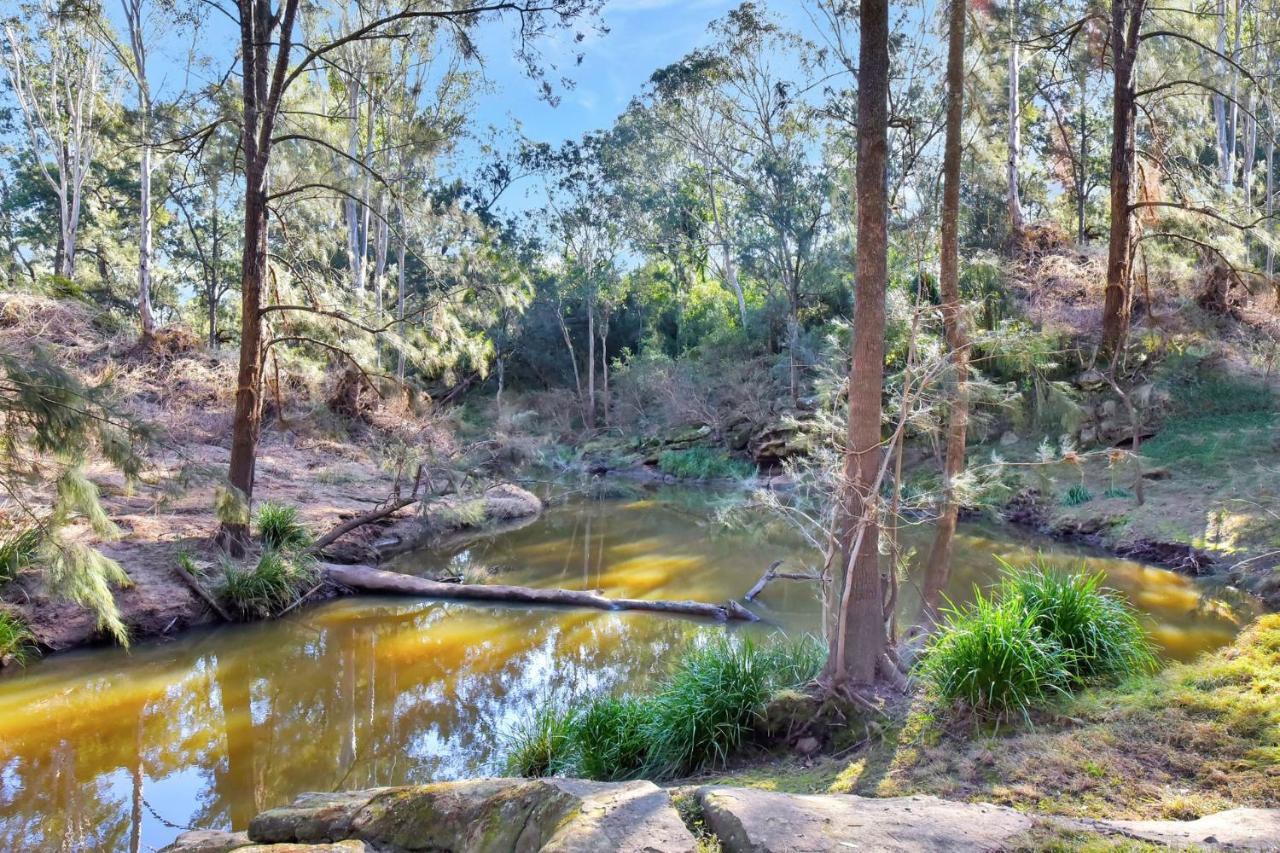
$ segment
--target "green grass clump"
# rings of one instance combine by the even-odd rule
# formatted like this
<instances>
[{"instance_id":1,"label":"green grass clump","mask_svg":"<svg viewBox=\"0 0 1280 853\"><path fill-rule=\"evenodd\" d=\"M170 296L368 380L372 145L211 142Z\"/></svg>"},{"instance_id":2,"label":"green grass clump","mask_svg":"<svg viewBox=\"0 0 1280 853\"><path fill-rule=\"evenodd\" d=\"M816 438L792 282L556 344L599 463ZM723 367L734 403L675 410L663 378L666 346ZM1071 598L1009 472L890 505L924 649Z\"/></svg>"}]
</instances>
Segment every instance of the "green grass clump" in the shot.
<instances>
[{"instance_id":1,"label":"green grass clump","mask_svg":"<svg viewBox=\"0 0 1280 853\"><path fill-rule=\"evenodd\" d=\"M4 609L0 609L0 667L11 663L24 664L35 650L35 637L19 616Z\"/></svg>"},{"instance_id":2,"label":"green grass clump","mask_svg":"<svg viewBox=\"0 0 1280 853\"><path fill-rule=\"evenodd\" d=\"M316 574L314 564L309 559L273 550L263 553L257 564L251 570L232 565L226 567L222 595L230 608L243 619L270 618L296 602L307 586L315 582Z\"/></svg>"},{"instance_id":3,"label":"green grass clump","mask_svg":"<svg viewBox=\"0 0 1280 853\"><path fill-rule=\"evenodd\" d=\"M723 763L753 737L767 701L777 691L797 687L817 676L825 660L825 648L813 637L761 646L749 640L720 635L687 651L654 693L643 696L612 697L600 695L584 697L565 706L547 705L508 738L506 768L512 774L534 776L562 773L600 780L676 777Z\"/></svg>"},{"instance_id":4,"label":"green grass clump","mask_svg":"<svg viewBox=\"0 0 1280 853\"><path fill-rule=\"evenodd\" d=\"M40 531L36 527L15 531L0 542L0 584L8 583L14 579L20 571L31 564L35 558L40 542Z\"/></svg>"},{"instance_id":5,"label":"green grass clump","mask_svg":"<svg viewBox=\"0 0 1280 853\"><path fill-rule=\"evenodd\" d=\"M978 593L973 604L964 608L951 607L943 611L943 625L929 643L921 665L921 675L936 698L986 717L1026 716L1033 707L1057 696L1065 696L1072 679L1069 654L1040 629L1034 614L1026 612L1019 604Z\"/></svg>"},{"instance_id":6,"label":"green grass clump","mask_svg":"<svg viewBox=\"0 0 1280 853\"><path fill-rule=\"evenodd\" d=\"M1093 499L1093 495L1089 489L1081 484L1075 484L1070 487L1062 498L1062 502L1064 506L1071 507L1078 506L1089 502Z\"/></svg>"},{"instance_id":7,"label":"green grass clump","mask_svg":"<svg viewBox=\"0 0 1280 853\"><path fill-rule=\"evenodd\" d=\"M510 775L536 778L565 772L571 768L575 717L574 710L555 703L544 703L519 726L505 737L506 745L505 770Z\"/></svg>"},{"instance_id":8,"label":"green grass clump","mask_svg":"<svg viewBox=\"0 0 1280 853\"><path fill-rule=\"evenodd\" d=\"M722 451L714 449L697 447L684 450L671 450L662 452L659 456L658 467L663 473L686 479L744 479L755 473L753 466L745 461L734 459Z\"/></svg>"},{"instance_id":9,"label":"green grass clump","mask_svg":"<svg viewBox=\"0 0 1280 853\"><path fill-rule=\"evenodd\" d=\"M623 697L597 696L589 699L578 709L572 722L573 745L577 756L575 771L590 779L610 781L634 778L640 775L650 763L652 743L650 728L653 722L655 709L652 700Z\"/></svg>"},{"instance_id":10,"label":"green grass clump","mask_svg":"<svg viewBox=\"0 0 1280 853\"><path fill-rule=\"evenodd\" d=\"M1081 684L1098 679L1117 678L1156 669L1156 660L1149 638L1127 602L1102 586L1104 575L1057 571L1041 563L1018 572L1006 563L1002 596L1033 617L1035 625L1069 654L1068 664L1075 683Z\"/></svg>"},{"instance_id":11,"label":"green grass clump","mask_svg":"<svg viewBox=\"0 0 1280 853\"><path fill-rule=\"evenodd\" d=\"M260 538L265 548L274 550L303 548L312 542L310 534L298 519L298 510L295 506L264 501L257 507L257 525Z\"/></svg>"},{"instance_id":12,"label":"green grass clump","mask_svg":"<svg viewBox=\"0 0 1280 853\"><path fill-rule=\"evenodd\" d=\"M1102 576L1055 571L1041 564L1019 571L1005 564L1005 578L997 589L987 596L978 590L974 603L964 608L951 607L944 612L944 623L928 645L921 666L922 676L935 698L985 717L1027 716L1033 707L1069 695L1072 690L1089 683L1152 671L1157 664L1150 640L1132 610L1120 597L1102 586Z\"/></svg>"},{"instance_id":13,"label":"green grass clump","mask_svg":"<svg viewBox=\"0 0 1280 853\"><path fill-rule=\"evenodd\" d=\"M1178 418L1168 421L1156 436L1141 445L1142 455L1156 465L1202 473L1213 472L1236 463L1252 464L1259 454L1270 454L1277 421L1275 413L1268 411L1255 411L1236 414Z\"/></svg>"}]
</instances>

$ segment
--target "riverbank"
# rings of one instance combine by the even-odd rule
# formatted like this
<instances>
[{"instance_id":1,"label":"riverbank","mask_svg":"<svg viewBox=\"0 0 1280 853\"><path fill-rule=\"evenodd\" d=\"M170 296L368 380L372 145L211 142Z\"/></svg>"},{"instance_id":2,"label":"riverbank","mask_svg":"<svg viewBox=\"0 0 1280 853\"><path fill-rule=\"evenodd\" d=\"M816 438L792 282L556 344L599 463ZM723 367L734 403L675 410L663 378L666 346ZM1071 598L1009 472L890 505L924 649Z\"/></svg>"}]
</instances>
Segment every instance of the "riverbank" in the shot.
<instances>
[{"instance_id":1,"label":"riverbank","mask_svg":"<svg viewBox=\"0 0 1280 853\"><path fill-rule=\"evenodd\" d=\"M688 785L725 784L794 793L850 793L878 797L926 794L967 802L990 802L1025 811L1084 818L1187 820L1236 807L1280 808L1280 615L1263 616L1230 645L1190 663L1173 665L1155 675L1132 679L1116 687L1091 689L1030 720L1009 722L1000 727L962 720L948 723L924 697L914 697L891 712L861 747L837 756L785 754L762 758L733 770L688 781Z\"/></svg>"}]
</instances>

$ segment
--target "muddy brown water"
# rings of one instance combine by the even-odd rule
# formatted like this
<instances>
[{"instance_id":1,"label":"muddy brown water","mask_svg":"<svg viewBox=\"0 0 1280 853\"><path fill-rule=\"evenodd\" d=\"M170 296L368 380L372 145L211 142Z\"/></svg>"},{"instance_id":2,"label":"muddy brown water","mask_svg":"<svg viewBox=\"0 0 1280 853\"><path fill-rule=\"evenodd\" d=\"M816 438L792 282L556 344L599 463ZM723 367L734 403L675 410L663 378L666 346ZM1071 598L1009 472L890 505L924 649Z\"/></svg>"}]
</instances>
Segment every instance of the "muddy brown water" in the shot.
<instances>
[{"instance_id":1,"label":"muddy brown water","mask_svg":"<svg viewBox=\"0 0 1280 853\"><path fill-rule=\"evenodd\" d=\"M652 614L507 607L361 597L329 602L274 622L190 632L171 642L63 653L0 676L0 850L147 850L161 847L185 828L243 828L256 811L288 802L296 793L450 779L500 768L503 736L548 701L575 691L645 689L699 632L726 629ZM788 534L733 530L715 521L707 494L669 489L638 499L572 502L554 508L534 524L455 551L402 556L399 569L435 573L448 570L507 583L599 589L613 596L722 600L741 596L774 558L798 568L814 557ZM1040 548L1056 562L1084 563L1135 602L1167 657L1181 660L1229 641L1256 605L1228 589L1211 590L1177 574L1127 561L1090 555L1000 529L962 524L950 594L958 598L998 577L995 554L1013 561L1031 559ZM813 588L801 582L776 582L762 595L759 609L772 624L734 630L803 632L817 629L819 607ZM920 605L915 585L907 581L901 595L904 620ZM903 540L924 552L929 531L911 528Z\"/></svg>"}]
</instances>

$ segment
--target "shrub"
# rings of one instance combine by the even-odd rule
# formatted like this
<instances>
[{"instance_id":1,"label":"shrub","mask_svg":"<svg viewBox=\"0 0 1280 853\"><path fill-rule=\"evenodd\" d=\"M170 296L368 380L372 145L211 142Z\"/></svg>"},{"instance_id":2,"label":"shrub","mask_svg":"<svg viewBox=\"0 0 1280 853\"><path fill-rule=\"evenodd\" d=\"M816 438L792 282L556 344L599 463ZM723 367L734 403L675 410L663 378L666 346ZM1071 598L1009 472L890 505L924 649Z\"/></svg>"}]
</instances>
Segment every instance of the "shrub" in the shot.
<instances>
[{"instance_id":1,"label":"shrub","mask_svg":"<svg viewBox=\"0 0 1280 853\"><path fill-rule=\"evenodd\" d=\"M659 456L658 467L663 472L680 478L695 479L743 479L754 474L754 468L747 462L731 458L723 451L707 448L691 448L684 450L671 450L662 452Z\"/></svg>"},{"instance_id":2,"label":"shrub","mask_svg":"<svg viewBox=\"0 0 1280 853\"><path fill-rule=\"evenodd\" d=\"M649 729L654 719L653 701L626 697L597 696L588 700L574 714L572 722L572 738L576 759L575 772L587 778L608 781L632 778L641 774L650 761L651 739Z\"/></svg>"},{"instance_id":3,"label":"shrub","mask_svg":"<svg viewBox=\"0 0 1280 853\"><path fill-rule=\"evenodd\" d=\"M257 523L259 536L265 548L274 550L302 548L310 544L311 537L308 531L298 520L298 510L295 506L264 501L259 506L257 512Z\"/></svg>"},{"instance_id":4,"label":"shrub","mask_svg":"<svg viewBox=\"0 0 1280 853\"><path fill-rule=\"evenodd\" d=\"M274 616L296 601L303 591L303 587L314 582L316 569L310 560L272 550L263 553L257 564L251 570L228 564L226 568L222 594L232 610L243 619L268 618Z\"/></svg>"},{"instance_id":5,"label":"shrub","mask_svg":"<svg viewBox=\"0 0 1280 853\"><path fill-rule=\"evenodd\" d=\"M554 703L543 703L534 713L504 738L506 749L505 770L510 775L529 777L541 777L567 771L572 765L573 727L575 716L573 710Z\"/></svg>"},{"instance_id":6,"label":"shrub","mask_svg":"<svg viewBox=\"0 0 1280 853\"><path fill-rule=\"evenodd\" d=\"M0 667L10 662L25 664L34 650L35 638L21 618L6 610L0 608Z\"/></svg>"},{"instance_id":7,"label":"shrub","mask_svg":"<svg viewBox=\"0 0 1280 853\"><path fill-rule=\"evenodd\" d=\"M921 665L921 675L936 699L966 708L982 716L1005 717L1017 713L1026 716L1032 707L1056 695L1065 695L1072 680L1071 655L1041 629L1035 614L1024 611L1020 602L999 599L977 592L974 604L964 608L949 607L943 611L943 624L928 644Z\"/></svg>"},{"instance_id":8,"label":"shrub","mask_svg":"<svg viewBox=\"0 0 1280 853\"><path fill-rule=\"evenodd\" d=\"M1003 598L1030 614L1040 631L1069 653L1068 663L1075 682L1082 683L1095 679L1121 677L1155 669L1156 659L1146 633L1129 605L1115 593L1103 588L1103 575L1056 571L1041 562L1019 572L1004 562Z\"/></svg>"}]
</instances>

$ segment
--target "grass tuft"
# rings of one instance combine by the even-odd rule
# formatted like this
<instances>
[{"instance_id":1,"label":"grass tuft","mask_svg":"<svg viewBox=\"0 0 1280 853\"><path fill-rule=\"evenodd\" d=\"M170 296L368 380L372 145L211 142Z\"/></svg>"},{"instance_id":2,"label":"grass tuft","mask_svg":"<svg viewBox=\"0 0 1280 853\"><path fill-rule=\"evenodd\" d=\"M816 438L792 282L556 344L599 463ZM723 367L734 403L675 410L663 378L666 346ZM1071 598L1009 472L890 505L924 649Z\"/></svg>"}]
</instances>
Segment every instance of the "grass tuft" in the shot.
<instances>
[{"instance_id":1,"label":"grass tuft","mask_svg":"<svg viewBox=\"0 0 1280 853\"><path fill-rule=\"evenodd\" d=\"M13 533L0 542L0 585L14 580L20 571L32 564L36 557L41 540L40 530L36 528L27 528Z\"/></svg>"},{"instance_id":2,"label":"grass tuft","mask_svg":"<svg viewBox=\"0 0 1280 853\"><path fill-rule=\"evenodd\" d=\"M19 616L7 610L0 608L0 667L11 662L24 665L35 651L35 637Z\"/></svg>"},{"instance_id":3,"label":"grass tuft","mask_svg":"<svg viewBox=\"0 0 1280 853\"><path fill-rule=\"evenodd\" d=\"M750 463L732 458L720 450L699 447L682 450L671 450L662 452L659 456L658 467L663 473L686 479L744 479L751 476L756 472Z\"/></svg>"},{"instance_id":4,"label":"grass tuft","mask_svg":"<svg viewBox=\"0 0 1280 853\"><path fill-rule=\"evenodd\" d=\"M264 547L273 550L282 550L302 548L310 544L312 540L310 534L298 519L298 510L295 506L264 501L257 508L257 524L259 535Z\"/></svg>"},{"instance_id":5,"label":"grass tuft","mask_svg":"<svg viewBox=\"0 0 1280 853\"><path fill-rule=\"evenodd\" d=\"M1062 505L1069 507L1075 507L1092 501L1093 497L1092 493L1088 488L1081 484L1074 484L1067 490L1062 499Z\"/></svg>"},{"instance_id":6,"label":"grass tuft","mask_svg":"<svg viewBox=\"0 0 1280 853\"><path fill-rule=\"evenodd\" d=\"M273 617L295 602L316 579L316 571L312 561L306 558L277 551L270 550L263 553L257 564L251 570L230 564L226 567L222 595L231 609L240 617L247 620Z\"/></svg>"},{"instance_id":7,"label":"grass tuft","mask_svg":"<svg viewBox=\"0 0 1280 853\"><path fill-rule=\"evenodd\" d=\"M507 740L506 772L527 776L564 773L600 780L636 778L669 778L724 764L732 754L752 738L767 701L777 691L797 687L815 678L825 661L825 649L817 639L806 638L760 646L750 640L719 635L687 651L653 695L634 697L586 696L566 705L545 705Z\"/></svg>"}]
</instances>

